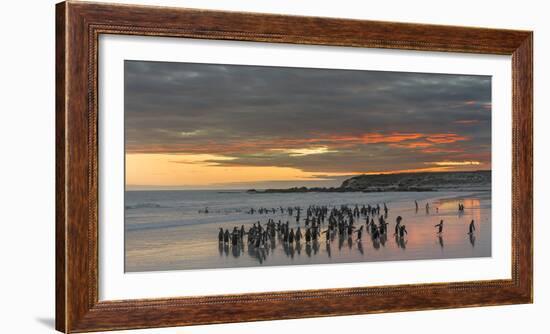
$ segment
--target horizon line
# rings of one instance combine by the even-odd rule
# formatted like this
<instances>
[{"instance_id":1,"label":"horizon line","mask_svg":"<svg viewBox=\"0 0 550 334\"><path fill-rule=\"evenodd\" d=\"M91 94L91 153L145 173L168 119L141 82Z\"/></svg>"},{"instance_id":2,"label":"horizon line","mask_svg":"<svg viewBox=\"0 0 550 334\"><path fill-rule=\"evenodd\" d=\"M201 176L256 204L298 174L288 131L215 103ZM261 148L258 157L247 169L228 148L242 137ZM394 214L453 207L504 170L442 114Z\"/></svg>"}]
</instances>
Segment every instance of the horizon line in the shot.
<instances>
[{"instance_id":1,"label":"horizon line","mask_svg":"<svg viewBox=\"0 0 550 334\"><path fill-rule=\"evenodd\" d=\"M232 183L230 182L225 184L225 189L223 184L217 184L221 188L216 188L207 185L203 186L170 185L145 185L125 184L125 191L151 191L174 190L205 190L213 191L248 190L253 189L258 190L273 189L271 188L244 186L239 187L237 184L247 182L236 182ZM407 174L448 173L464 173L487 172L492 172L492 169L483 169L479 170L448 171L426 171L410 172L406 171L400 172L380 172L368 173L346 174L351 178L359 176L393 175ZM279 182L299 182L301 181L290 180L270 180L266 181L260 181L252 182L250 183ZM334 187L310 186L309 188L338 188L339 186ZM226 188L232 184L235 184L235 188ZM137 188L142 188L140 189L128 189L128 187ZM291 188L298 188L299 186L288 187ZM276 190L280 188L272 188ZM304 187L308 188L307 186L300 186ZM285 187L280 189L286 189ZM308 180L301 180L306 181Z\"/></svg>"}]
</instances>

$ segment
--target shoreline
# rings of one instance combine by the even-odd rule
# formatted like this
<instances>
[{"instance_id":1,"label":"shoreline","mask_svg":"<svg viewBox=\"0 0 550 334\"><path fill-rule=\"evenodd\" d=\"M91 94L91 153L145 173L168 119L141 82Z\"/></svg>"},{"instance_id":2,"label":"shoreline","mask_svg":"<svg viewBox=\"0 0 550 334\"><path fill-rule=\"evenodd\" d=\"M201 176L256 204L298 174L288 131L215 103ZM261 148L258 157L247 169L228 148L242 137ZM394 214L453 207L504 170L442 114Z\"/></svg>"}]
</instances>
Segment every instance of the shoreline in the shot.
<instances>
[{"instance_id":1,"label":"shoreline","mask_svg":"<svg viewBox=\"0 0 550 334\"><path fill-rule=\"evenodd\" d=\"M444 192L448 191L459 192L481 192L490 191L491 187L474 187L468 188L462 187L464 188L384 188L368 189L362 190L335 188L308 188L304 189L300 188L276 189L254 189L244 190L242 191L251 194L267 194L290 193L374 193L397 192Z\"/></svg>"},{"instance_id":2,"label":"shoreline","mask_svg":"<svg viewBox=\"0 0 550 334\"><path fill-rule=\"evenodd\" d=\"M164 270L189 270L231 268L245 268L298 265L311 265L345 263L444 259L486 257L491 256L491 198L478 193L437 191L411 195L403 192L368 194L359 192L334 194L326 193L251 196L241 193L239 199L210 206L208 214L197 213L201 204L191 206L184 211L194 213L182 216L182 208L177 206L170 209L152 209L173 211L174 218L165 220L164 216L146 226L139 226L139 222L130 229L125 229L128 243L125 252L129 272ZM299 226L305 234L306 228L307 208L326 206L330 212L334 208L341 209L343 205L351 208L358 204L359 208L369 203L373 205L380 203L382 216L383 203L387 204L389 210L384 219L389 224L387 237L377 238L363 228L362 239L356 232L361 226L365 226L365 216L354 217L355 232L342 239L337 235L328 243L324 234L308 246L304 239L299 243L285 242L283 234L276 234L273 245L268 243L268 247L254 247L246 241L235 246L230 243L219 244L218 229L233 231L234 227L249 229L260 221L264 228L271 218L273 224L289 222L288 226L296 232ZM397 216L403 217L403 223L411 237L407 235L402 240L393 236ZM467 225L473 218L476 224L476 235L472 240L467 233ZM443 219L445 223L445 234L438 234L434 225ZM457 203L465 203L466 209L463 213L457 212ZM296 206L302 207L300 220L296 222ZM328 219L321 223L322 233L329 228ZM151 219L151 209L145 209L143 218ZM420 209L415 211L414 198L418 201ZM430 212L425 211L425 203L430 203ZM288 215L288 207L293 207L293 215ZM255 212L251 214L244 209L254 208ZM376 214L371 215L378 226L378 220ZM225 198L229 199L233 196L228 193ZM280 207L287 211L281 213Z\"/></svg>"}]
</instances>

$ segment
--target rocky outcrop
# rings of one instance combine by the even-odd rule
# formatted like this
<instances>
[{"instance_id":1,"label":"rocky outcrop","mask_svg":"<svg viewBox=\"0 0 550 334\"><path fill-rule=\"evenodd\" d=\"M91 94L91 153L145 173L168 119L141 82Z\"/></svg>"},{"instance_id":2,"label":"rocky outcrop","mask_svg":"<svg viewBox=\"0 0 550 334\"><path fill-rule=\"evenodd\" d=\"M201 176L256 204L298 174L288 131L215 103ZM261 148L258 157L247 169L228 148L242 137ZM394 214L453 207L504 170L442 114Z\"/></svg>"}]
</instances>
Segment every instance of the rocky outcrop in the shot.
<instances>
[{"instance_id":1,"label":"rocky outcrop","mask_svg":"<svg viewBox=\"0 0 550 334\"><path fill-rule=\"evenodd\" d=\"M491 171L472 171L470 172L436 172L414 173L387 174L369 175L361 175L353 177L344 181L340 187L349 191L425 191L448 190L458 189L462 190L490 188L491 182Z\"/></svg>"},{"instance_id":2,"label":"rocky outcrop","mask_svg":"<svg viewBox=\"0 0 550 334\"><path fill-rule=\"evenodd\" d=\"M491 171L469 171L465 172L434 172L412 173L385 174L367 175L359 175L348 179L343 182L340 187L322 188L317 187L313 188L299 187L284 189L269 189L262 191L252 189L247 191L250 193L294 193L317 192L373 192L396 191L424 191L453 190L459 191L478 190L490 190L491 184Z\"/></svg>"}]
</instances>

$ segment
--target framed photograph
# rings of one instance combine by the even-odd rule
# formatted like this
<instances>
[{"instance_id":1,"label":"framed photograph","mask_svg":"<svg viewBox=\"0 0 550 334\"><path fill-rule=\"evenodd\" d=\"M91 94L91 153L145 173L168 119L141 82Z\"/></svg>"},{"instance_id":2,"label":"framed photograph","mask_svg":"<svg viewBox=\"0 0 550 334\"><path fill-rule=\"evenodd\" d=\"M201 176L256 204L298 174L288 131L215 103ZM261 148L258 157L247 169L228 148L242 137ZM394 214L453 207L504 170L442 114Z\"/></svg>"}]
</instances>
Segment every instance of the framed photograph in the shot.
<instances>
[{"instance_id":1,"label":"framed photograph","mask_svg":"<svg viewBox=\"0 0 550 334\"><path fill-rule=\"evenodd\" d=\"M533 301L532 200L533 32L461 27L76 2L69 1L56 5L56 328L64 333L388 312L527 303Z\"/></svg>"}]
</instances>

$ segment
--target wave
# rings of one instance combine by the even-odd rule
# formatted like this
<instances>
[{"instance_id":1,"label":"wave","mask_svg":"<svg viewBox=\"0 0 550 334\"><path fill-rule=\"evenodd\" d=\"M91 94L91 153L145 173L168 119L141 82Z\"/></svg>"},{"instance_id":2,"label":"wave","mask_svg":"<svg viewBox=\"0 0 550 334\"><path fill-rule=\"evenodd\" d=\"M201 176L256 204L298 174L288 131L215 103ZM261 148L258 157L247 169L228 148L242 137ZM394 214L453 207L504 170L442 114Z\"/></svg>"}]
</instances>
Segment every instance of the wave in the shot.
<instances>
[{"instance_id":1,"label":"wave","mask_svg":"<svg viewBox=\"0 0 550 334\"><path fill-rule=\"evenodd\" d=\"M145 203L140 203L132 205L125 205L125 209L132 209L149 208L162 208L164 207L157 203L153 203L147 202Z\"/></svg>"},{"instance_id":2,"label":"wave","mask_svg":"<svg viewBox=\"0 0 550 334\"><path fill-rule=\"evenodd\" d=\"M186 224L180 221L169 221L165 222L158 222L148 223L134 224L130 224L126 223L125 226L125 230L128 231L143 230L158 229L162 229L179 227L187 225L191 225L190 224Z\"/></svg>"},{"instance_id":3,"label":"wave","mask_svg":"<svg viewBox=\"0 0 550 334\"><path fill-rule=\"evenodd\" d=\"M157 203L151 202L145 202L141 203L129 205L125 205L125 209L129 210L138 209L147 209L151 208L154 209L158 208L187 210L190 212L194 211L199 214L226 214L241 213L246 212L250 208L239 207L241 208L208 208L208 213L204 210L208 207L202 206L190 206L185 204L172 206L168 205L162 205Z\"/></svg>"}]
</instances>

